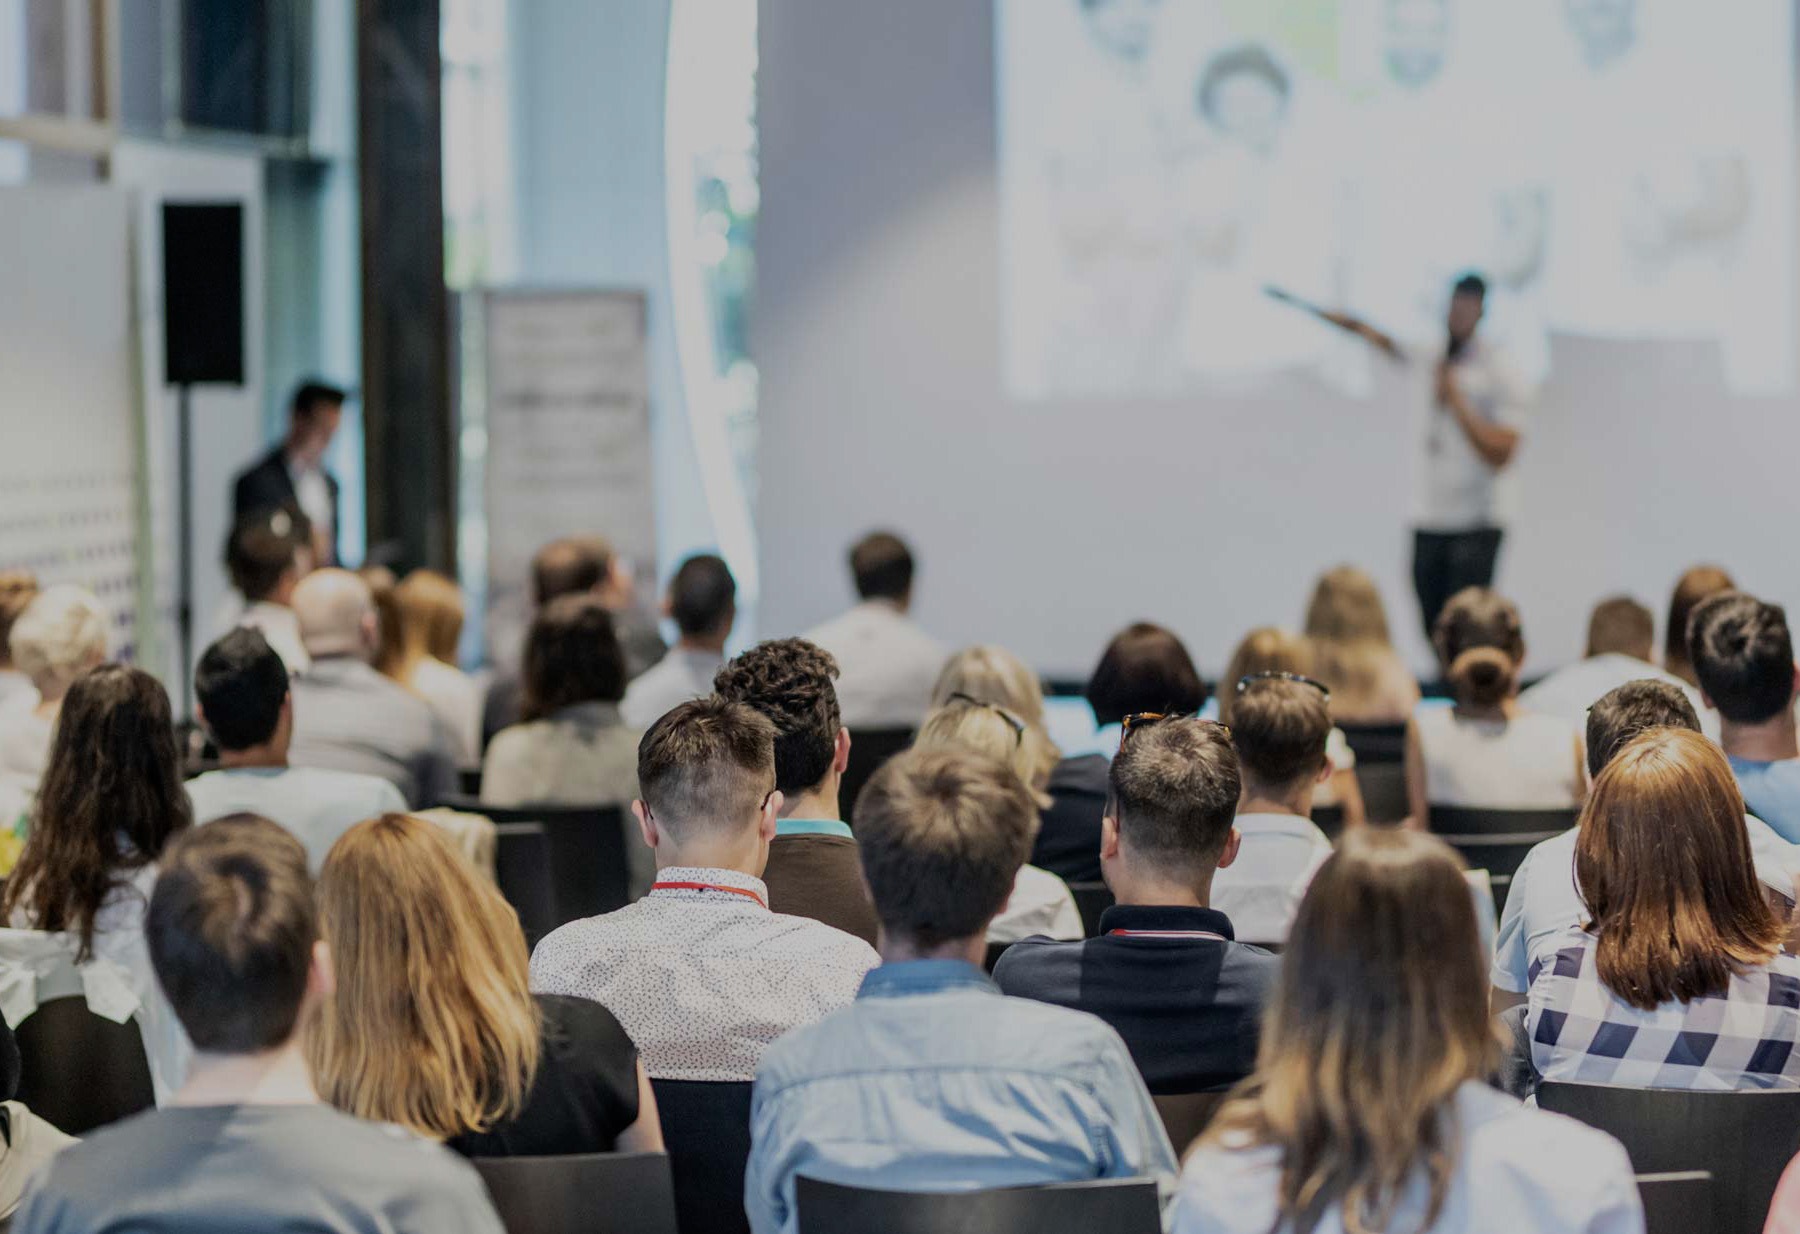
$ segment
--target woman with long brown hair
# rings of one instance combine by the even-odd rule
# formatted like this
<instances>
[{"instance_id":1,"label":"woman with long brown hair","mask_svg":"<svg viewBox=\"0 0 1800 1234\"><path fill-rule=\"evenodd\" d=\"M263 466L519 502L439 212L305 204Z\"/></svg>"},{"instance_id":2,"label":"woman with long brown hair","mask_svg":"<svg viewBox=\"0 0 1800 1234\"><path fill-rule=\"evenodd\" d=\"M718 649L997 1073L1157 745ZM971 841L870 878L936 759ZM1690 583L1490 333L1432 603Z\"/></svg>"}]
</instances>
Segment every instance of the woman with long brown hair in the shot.
<instances>
[{"instance_id":1,"label":"woman with long brown hair","mask_svg":"<svg viewBox=\"0 0 1800 1234\"><path fill-rule=\"evenodd\" d=\"M1724 753L1697 732L1670 728L1649 730L1626 745L1597 777L1579 825L1574 873L1589 915L1550 943L1529 989L1527 1022L1536 1066L1544 1078L1634 1087L1711 1089L1800 1088L1800 959L1781 950L1786 929L1765 898L1753 864L1742 797Z\"/></svg>"},{"instance_id":2,"label":"woman with long brown hair","mask_svg":"<svg viewBox=\"0 0 1800 1234\"><path fill-rule=\"evenodd\" d=\"M1317 581L1306 610L1304 632L1315 653L1316 674L1332 691L1332 714L1341 724L1403 723L1421 699L1417 680L1393 647L1385 610L1374 580L1364 570L1344 564L1326 572Z\"/></svg>"},{"instance_id":3,"label":"woman with long brown hair","mask_svg":"<svg viewBox=\"0 0 1800 1234\"><path fill-rule=\"evenodd\" d=\"M1186 1164L1174 1227L1177 1234L1372 1233L1634 1234L1642 1229L1641 1207L1628 1158L1615 1140L1560 1116L1526 1108L1485 1083L1501 1052L1488 1013L1484 958L1461 862L1441 841L1405 830L1363 829L1349 833L1317 874L1295 920L1261 1041L1257 1070L1229 1099Z\"/></svg>"},{"instance_id":4,"label":"woman with long brown hair","mask_svg":"<svg viewBox=\"0 0 1800 1234\"><path fill-rule=\"evenodd\" d=\"M593 1000L531 995L528 952L515 912L432 823L408 815L390 814L358 824L333 846L317 883L321 931L331 950L337 986L306 1030L307 1053L321 1096L349 1114L403 1126L470 1156L560 1155L663 1147L653 1097L633 1046L612 1014Z\"/></svg>"}]
</instances>

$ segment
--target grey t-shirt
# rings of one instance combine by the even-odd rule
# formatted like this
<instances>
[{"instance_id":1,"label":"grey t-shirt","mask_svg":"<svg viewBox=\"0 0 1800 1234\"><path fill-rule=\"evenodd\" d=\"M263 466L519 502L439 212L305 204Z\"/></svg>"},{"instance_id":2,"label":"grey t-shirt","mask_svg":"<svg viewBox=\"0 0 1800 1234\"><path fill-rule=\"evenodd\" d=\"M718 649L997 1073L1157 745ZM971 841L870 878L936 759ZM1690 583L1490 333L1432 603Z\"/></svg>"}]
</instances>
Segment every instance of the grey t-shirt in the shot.
<instances>
[{"instance_id":1,"label":"grey t-shirt","mask_svg":"<svg viewBox=\"0 0 1800 1234\"><path fill-rule=\"evenodd\" d=\"M447 1149L394 1127L362 1121L326 1106L243 1106L163 1107L107 1128L59 1154L30 1190L14 1221L14 1234L264 1234L502 1234L502 1228L476 1172Z\"/></svg>"}]
</instances>

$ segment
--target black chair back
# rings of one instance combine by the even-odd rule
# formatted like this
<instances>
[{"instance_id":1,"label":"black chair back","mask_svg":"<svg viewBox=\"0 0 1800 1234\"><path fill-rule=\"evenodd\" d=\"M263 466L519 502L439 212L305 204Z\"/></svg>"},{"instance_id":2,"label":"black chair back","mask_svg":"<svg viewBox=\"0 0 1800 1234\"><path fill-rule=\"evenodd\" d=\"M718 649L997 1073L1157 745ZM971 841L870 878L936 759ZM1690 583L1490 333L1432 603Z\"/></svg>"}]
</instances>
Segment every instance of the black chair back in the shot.
<instances>
[{"instance_id":1,"label":"black chair back","mask_svg":"<svg viewBox=\"0 0 1800 1234\"><path fill-rule=\"evenodd\" d=\"M623 808L616 805L567 805L533 804L516 807L498 807L456 796L439 804L488 817L496 824L537 823L543 826L547 846L556 925L616 910L629 903L629 875Z\"/></svg>"},{"instance_id":2,"label":"black chair back","mask_svg":"<svg viewBox=\"0 0 1800 1234\"><path fill-rule=\"evenodd\" d=\"M134 1019L117 1024L93 1012L80 994L46 1000L15 1028L22 1069L17 1099L42 1118L71 1135L79 1136L152 1107L155 1097L141 1030Z\"/></svg>"},{"instance_id":3,"label":"black chair back","mask_svg":"<svg viewBox=\"0 0 1800 1234\"><path fill-rule=\"evenodd\" d=\"M853 729L851 747L847 766L839 785L839 800L844 819L853 825L855 802L865 784L885 762L910 747L914 737L913 729Z\"/></svg>"},{"instance_id":4,"label":"black chair back","mask_svg":"<svg viewBox=\"0 0 1800 1234\"><path fill-rule=\"evenodd\" d=\"M1338 724L1360 768L1364 763L1377 764L1403 763L1405 754L1406 723L1402 722L1383 724Z\"/></svg>"},{"instance_id":5,"label":"black chair back","mask_svg":"<svg viewBox=\"0 0 1800 1234\"><path fill-rule=\"evenodd\" d=\"M1001 958L1012 944L1008 943L991 943L987 947L984 965L986 973L992 974Z\"/></svg>"},{"instance_id":6,"label":"black chair back","mask_svg":"<svg viewBox=\"0 0 1800 1234\"><path fill-rule=\"evenodd\" d=\"M1321 806L1316 804L1311 810L1311 820L1334 844L1341 834L1344 826L1344 808L1340 805Z\"/></svg>"},{"instance_id":7,"label":"black chair back","mask_svg":"<svg viewBox=\"0 0 1800 1234\"><path fill-rule=\"evenodd\" d=\"M1186 1094L1164 1095L1153 1094L1152 1098L1178 1159L1205 1130L1229 1094L1223 1091Z\"/></svg>"},{"instance_id":8,"label":"black chair back","mask_svg":"<svg viewBox=\"0 0 1800 1234\"><path fill-rule=\"evenodd\" d=\"M1145 1179L1104 1180L1043 1186L942 1193L895 1192L842 1186L801 1176L795 1181L798 1234L1013 1234L1159 1234L1162 1227L1156 1185Z\"/></svg>"},{"instance_id":9,"label":"black chair back","mask_svg":"<svg viewBox=\"0 0 1800 1234\"><path fill-rule=\"evenodd\" d=\"M543 1157L477 1158L473 1160L508 1234L677 1234L674 1196L668 1157L660 1153L618 1153Z\"/></svg>"},{"instance_id":10,"label":"black chair back","mask_svg":"<svg viewBox=\"0 0 1800 1234\"><path fill-rule=\"evenodd\" d=\"M496 830L496 882L503 895L516 911L529 946L534 947L539 940L559 925L548 838L543 823L497 823Z\"/></svg>"},{"instance_id":11,"label":"black chair back","mask_svg":"<svg viewBox=\"0 0 1800 1234\"><path fill-rule=\"evenodd\" d=\"M1650 1175L1704 1170L1712 1175L1711 1221L1695 1228L1721 1234L1759 1234L1782 1172L1800 1149L1800 1091L1702 1091L1630 1089L1544 1080L1538 1090L1539 1105L1608 1132L1624 1144L1636 1173Z\"/></svg>"},{"instance_id":12,"label":"black chair back","mask_svg":"<svg viewBox=\"0 0 1800 1234\"><path fill-rule=\"evenodd\" d=\"M1636 1181L1644 1209L1646 1234L1701 1234L1709 1228L1712 1211L1713 1180L1710 1173L1703 1171L1637 1175Z\"/></svg>"},{"instance_id":13,"label":"black chair back","mask_svg":"<svg viewBox=\"0 0 1800 1234\"><path fill-rule=\"evenodd\" d=\"M1085 937L1091 938L1098 937L1100 930L1100 918L1107 909L1114 906L1115 900L1111 889L1103 882L1071 882L1069 886L1083 923Z\"/></svg>"},{"instance_id":14,"label":"black chair back","mask_svg":"<svg viewBox=\"0 0 1800 1234\"><path fill-rule=\"evenodd\" d=\"M749 1226L743 1203L746 1167L751 1145L751 1083L652 1080L673 1179L679 1234L747 1234Z\"/></svg>"},{"instance_id":15,"label":"black chair back","mask_svg":"<svg viewBox=\"0 0 1800 1234\"><path fill-rule=\"evenodd\" d=\"M1471 869L1488 869L1496 902L1503 904L1507 886L1531 847L1566 831L1574 825L1579 812L1573 807L1547 810L1515 810L1433 806L1430 810L1430 830L1460 852Z\"/></svg>"},{"instance_id":16,"label":"black chair back","mask_svg":"<svg viewBox=\"0 0 1800 1234\"><path fill-rule=\"evenodd\" d=\"M1364 762L1359 758L1354 772L1364 804L1366 821L1377 824L1394 824L1406 819L1410 809L1406 788L1404 766L1401 762Z\"/></svg>"}]
</instances>

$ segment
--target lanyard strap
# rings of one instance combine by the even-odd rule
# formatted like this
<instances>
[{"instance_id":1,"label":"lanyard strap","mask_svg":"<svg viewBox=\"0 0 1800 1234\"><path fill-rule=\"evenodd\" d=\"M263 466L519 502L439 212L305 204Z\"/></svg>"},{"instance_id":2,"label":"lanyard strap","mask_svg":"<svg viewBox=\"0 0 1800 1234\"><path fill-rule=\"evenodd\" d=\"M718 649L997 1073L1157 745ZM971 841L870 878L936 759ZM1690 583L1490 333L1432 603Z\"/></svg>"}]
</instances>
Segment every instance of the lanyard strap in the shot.
<instances>
[{"instance_id":1,"label":"lanyard strap","mask_svg":"<svg viewBox=\"0 0 1800 1234\"><path fill-rule=\"evenodd\" d=\"M1108 937L1208 940L1222 942L1230 941L1220 934L1208 931L1148 930L1113 929L1107 932Z\"/></svg>"},{"instance_id":2,"label":"lanyard strap","mask_svg":"<svg viewBox=\"0 0 1800 1234\"><path fill-rule=\"evenodd\" d=\"M711 891L727 893L750 899L766 910L769 905L753 890L710 883L683 881L657 881L652 886L651 891L667 890L690 891Z\"/></svg>"}]
</instances>

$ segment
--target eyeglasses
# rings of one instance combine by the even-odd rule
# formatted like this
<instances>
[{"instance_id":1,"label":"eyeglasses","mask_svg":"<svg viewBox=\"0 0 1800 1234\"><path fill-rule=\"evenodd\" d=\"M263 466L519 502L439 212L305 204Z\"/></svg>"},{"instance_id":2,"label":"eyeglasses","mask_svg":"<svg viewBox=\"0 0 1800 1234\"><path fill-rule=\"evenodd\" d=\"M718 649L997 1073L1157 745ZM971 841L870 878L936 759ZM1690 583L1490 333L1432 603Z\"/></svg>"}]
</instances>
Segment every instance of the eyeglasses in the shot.
<instances>
[{"instance_id":1,"label":"eyeglasses","mask_svg":"<svg viewBox=\"0 0 1800 1234\"><path fill-rule=\"evenodd\" d=\"M1242 695L1253 684L1264 681L1282 681L1303 684L1317 690L1328 701L1331 697L1331 692L1325 684L1314 678L1293 672L1271 670L1247 675L1238 680L1236 684L1236 693Z\"/></svg>"},{"instance_id":2,"label":"eyeglasses","mask_svg":"<svg viewBox=\"0 0 1800 1234\"><path fill-rule=\"evenodd\" d=\"M1013 731L1016 745L1022 745L1026 727L1024 722L1007 709L998 705L959 691L950 694L947 701L961 703L990 710L1002 718Z\"/></svg>"},{"instance_id":3,"label":"eyeglasses","mask_svg":"<svg viewBox=\"0 0 1800 1234\"><path fill-rule=\"evenodd\" d=\"M1120 747L1121 748L1134 730L1148 727L1167 720L1185 720L1190 719L1197 723L1218 729L1226 740L1230 741L1231 733L1230 727L1217 721L1200 719L1191 713L1146 713L1127 714L1121 721Z\"/></svg>"}]
</instances>

